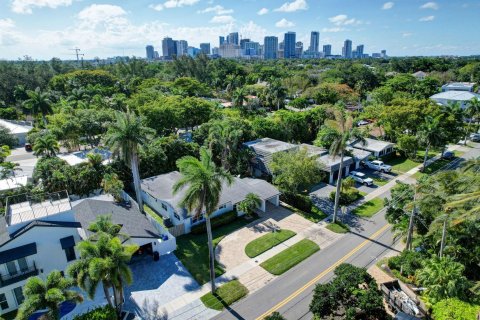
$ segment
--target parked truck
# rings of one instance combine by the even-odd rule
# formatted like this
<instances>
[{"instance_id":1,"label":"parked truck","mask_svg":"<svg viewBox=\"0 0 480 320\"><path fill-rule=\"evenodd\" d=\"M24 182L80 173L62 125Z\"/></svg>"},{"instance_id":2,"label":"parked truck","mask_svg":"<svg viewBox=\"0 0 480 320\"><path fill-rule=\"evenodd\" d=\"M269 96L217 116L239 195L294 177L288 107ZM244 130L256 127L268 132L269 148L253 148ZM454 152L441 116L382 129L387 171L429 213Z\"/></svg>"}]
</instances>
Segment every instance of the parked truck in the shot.
<instances>
[{"instance_id":1,"label":"parked truck","mask_svg":"<svg viewBox=\"0 0 480 320\"><path fill-rule=\"evenodd\" d=\"M421 306L419 301L414 294L407 294L408 288L405 288L405 284L400 284L398 280L392 281L381 284L381 290L388 305L390 309L396 313L403 313L408 315L417 319L421 319L425 318L426 314L425 310Z\"/></svg>"},{"instance_id":2,"label":"parked truck","mask_svg":"<svg viewBox=\"0 0 480 320\"><path fill-rule=\"evenodd\" d=\"M377 171L384 172L386 173L391 172L392 168L390 165L384 164L384 162L379 160L369 161L367 160L362 163L364 166Z\"/></svg>"}]
</instances>

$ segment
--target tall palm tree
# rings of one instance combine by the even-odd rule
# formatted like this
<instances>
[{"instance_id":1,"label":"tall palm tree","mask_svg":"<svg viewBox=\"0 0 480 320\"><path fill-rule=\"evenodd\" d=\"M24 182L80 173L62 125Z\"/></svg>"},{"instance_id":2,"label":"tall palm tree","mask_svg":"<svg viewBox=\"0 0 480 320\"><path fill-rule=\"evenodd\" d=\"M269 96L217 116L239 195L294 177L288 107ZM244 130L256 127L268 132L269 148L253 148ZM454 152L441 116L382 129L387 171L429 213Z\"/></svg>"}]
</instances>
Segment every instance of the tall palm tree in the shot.
<instances>
[{"instance_id":1,"label":"tall palm tree","mask_svg":"<svg viewBox=\"0 0 480 320\"><path fill-rule=\"evenodd\" d=\"M239 108L243 107L243 104L246 100L246 93L245 88L241 87L234 90L232 97L232 102L234 107Z\"/></svg>"},{"instance_id":2,"label":"tall palm tree","mask_svg":"<svg viewBox=\"0 0 480 320\"><path fill-rule=\"evenodd\" d=\"M287 91L285 87L283 86L282 85L280 81L276 80L272 81L267 90L267 94L268 96L277 107L277 110L279 110L280 106L284 101L287 95Z\"/></svg>"},{"instance_id":3,"label":"tall palm tree","mask_svg":"<svg viewBox=\"0 0 480 320\"><path fill-rule=\"evenodd\" d=\"M442 141L442 133L440 128L441 116L441 115L434 117L430 116L426 116L425 121L423 124L419 133L419 138L426 146L425 154L423 164L423 170L425 170L429 151L432 146L439 146Z\"/></svg>"},{"instance_id":4,"label":"tall palm tree","mask_svg":"<svg viewBox=\"0 0 480 320\"><path fill-rule=\"evenodd\" d=\"M136 116L133 112L127 111L126 113L118 112L115 113L116 121L110 125L105 138L105 144L111 147L112 151L117 154L120 154L124 161L129 162L132 173L136 196L139 208L143 213L143 202L142 198L140 176L138 167L139 163L138 157L139 149L148 141L148 137L154 134L154 130L144 126L140 117Z\"/></svg>"},{"instance_id":5,"label":"tall palm tree","mask_svg":"<svg viewBox=\"0 0 480 320\"><path fill-rule=\"evenodd\" d=\"M215 275L214 262L215 260L210 219L210 215L216 211L219 203L220 197L224 183L229 184L233 183L233 177L226 171L221 168L217 168L212 159L211 152L202 147L200 150L200 160L190 156L183 157L177 161L177 165L182 176L173 187L174 195L184 189L184 195L181 201L181 205L189 210L189 212L194 212L195 217L200 217L204 209L205 211L206 225L208 240L211 289L213 294L215 291Z\"/></svg>"},{"instance_id":6,"label":"tall palm tree","mask_svg":"<svg viewBox=\"0 0 480 320\"><path fill-rule=\"evenodd\" d=\"M350 142L354 140L363 143L365 141L360 131L353 124L353 118L346 115L345 110L341 108L335 108L329 111L334 113L335 120L327 120L325 125L336 131L335 137L329 151L330 155L335 157L340 156L340 163L336 185L336 191L332 223L336 223L337 212L339 208L339 201L341 189L344 157L345 153Z\"/></svg>"},{"instance_id":7,"label":"tall palm tree","mask_svg":"<svg viewBox=\"0 0 480 320\"><path fill-rule=\"evenodd\" d=\"M228 121L216 121L210 128L208 138L207 138L210 151L213 153L213 151L217 146L220 151L221 149L220 157L222 166L225 170L229 170L231 165L230 163L232 152L232 150L237 150L243 134L243 131L232 123Z\"/></svg>"},{"instance_id":8,"label":"tall palm tree","mask_svg":"<svg viewBox=\"0 0 480 320\"><path fill-rule=\"evenodd\" d=\"M24 105L31 110L33 114L41 114L45 127L47 124L46 115L52 113L52 102L50 99L50 94L46 92L42 92L38 86L34 91L28 89L27 93L28 99L24 101Z\"/></svg>"},{"instance_id":9,"label":"tall palm tree","mask_svg":"<svg viewBox=\"0 0 480 320\"><path fill-rule=\"evenodd\" d=\"M37 138L33 147L34 155L37 156L55 157L56 155L59 151L59 146L58 142L53 135L49 134L46 135L38 138Z\"/></svg>"},{"instance_id":10,"label":"tall palm tree","mask_svg":"<svg viewBox=\"0 0 480 320\"><path fill-rule=\"evenodd\" d=\"M470 133L471 129L472 120L475 118L479 119L480 115L480 101L478 98L474 97L469 102L465 110L465 113L469 118L468 126L466 131L465 140L465 145L467 145L467 139Z\"/></svg>"},{"instance_id":11,"label":"tall palm tree","mask_svg":"<svg viewBox=\"0 0 480 320\"><path fill-rule=\"evenodd\" d=\"M76 285L75 284L74 280L63 277L60 272L55 270L48 275L46 281L44 281L38 277L30 277L23 288L23 292L25 299L18 311L16 318L18 320L26 320L34 313L39 310L47 309L46 318L50 320L55 320L60 319L60 307L61 303L68 300L72 300L76 302L82 302L83 298L81 294L75 291L69 289Z\"/></svg>"},{"instance_id":12,"label":"tall palm tree","mask_svg":"<svg viewBox=\"0 0 480 320\"><path fill-rule=\"evenodd\" d=\"M67 272L71 277L75 279L78 286L86 292L89 298L93 299L98 285L102 284L103 290L108 303L111 306L116 310L118 317L120 317L123 305L124 297L124 284L132 284L133 278L132 273L128 264L132 256L139 248L137 245L123 245L121 241L118 237L114 237L104 232L100 232L98 238L94 241L88 240L80 242L77 247L80 253L80 259L76 260L68 267ZM113 301L111 297L110 288L113 293Z\"/></svg>"}]
</instances>

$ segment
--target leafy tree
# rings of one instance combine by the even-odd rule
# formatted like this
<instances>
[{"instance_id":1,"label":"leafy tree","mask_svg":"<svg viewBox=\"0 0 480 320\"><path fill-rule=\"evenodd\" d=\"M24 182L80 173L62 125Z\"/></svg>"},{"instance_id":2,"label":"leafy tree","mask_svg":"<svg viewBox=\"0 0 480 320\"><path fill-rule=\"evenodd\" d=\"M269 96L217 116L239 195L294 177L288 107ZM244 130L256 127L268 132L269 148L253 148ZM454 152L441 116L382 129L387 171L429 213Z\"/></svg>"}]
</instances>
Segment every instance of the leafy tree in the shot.
<instances>
[{"instance_id":1,"label":"leafy tree","mask_svg":"<svg viewBox=\"0 0 480 320\"><path fill-rule=\"evenodd\" d=\"M18 311L16 319L21 320L27 319L37 311L47 309L46 315L48 319L55 320L60 319L60 307L61 303L70 300L77 302L83 302L83 296L76 291L70 290L75 284L73 280L65 278L62 275L59 271L53 270L47 277L45 281L44 281L38 277L30 277L23 288L23 292L25 299Z\"/></svg>"},{"instance_id":2,"label":"leafy tree","mask_svg":"<svg viewBox=\"0 0 480 320\"><path fill-rule=\"evenodd\" d=\"M174 93L184 96L195 97L210 97L212 94L210 88L203 83L195 79L187 77L180 77L175 80L173 84Z\"/></svg>"},{"instance_id":3,"label":"leafy tree","mask_svg":"<svg viewBox=\"0 0 480 320\"><path fill-rule=\"evenodd\" d=\"M182 176L178 182L176 182L173 188L173 192L177 193L184 188L187 188L180 204L191 212L195 211L194 216L201 217L203 212L205 214L208 240L210 268L211 289L212 295L215 291L215 270L214 266L215 260L210 219L210 215L216 211L219 203L223 185L225 183L229 184L233 183L233 177L227 172L221 168L217 168L212 160L212 154L204 148L200 148L200 160L190 156L183 157L177 161L177 165Z\"/></svg>"},{"instance_id":4,"label":"leafy tree","mask_svg":"<svg viewBox=\"0 0 480 320\"><path fill-rule=\"evenodd\" d=\"M420 140L426 145L425 154L423 164L423 169L425 169L429 151L432 146L439 146L442 140L442 133L440 129L441 116L433 117L427 116L420 130L419 135Z\"/></svg>"},{"instance_id":5,"label":"leafy tree","mask_svg":"<svg viewBox=\"0 0 480 320\"><path fill-rule=\"evenodd\" d=\"M273 312L273 313L265 318L265 320L286 320L286 318L285 318L278 312Z\"/></svg>"},{"instance_id":6,"label":"leafy tree","mask_svg":"<svg viewBox=\"0 0 480 320\"><path fill-rule=\"evenodd\" d=\"M11 134L10 130L2 126L0 126L0 145L5 145L11 148L15 147L17 145L18 141L18 139L12 134Z\"/></svg>"},{"instance_id":7,"label":"leafy tree","mask_svg":"<svg viewBox=\"0 0 480 320\"><path fill-rule=\"evenodd\" d=\"M248 216L252 216L254 214L254 210L261 205L261 199L256 194L252 193L248 193L243 201L239 202L238 209L243 212Z\"/></svg>"},{"instance_id":8,"label":"leafy tree","mask_svg":"<svg viewBox=\"0 0 480 320\"><path fill-rule=\"evenodd\" d=\"M449 257L437 258L436 257L423 261L423 268L417 271L416 275L419 283L426 288L425 293L428 297L430 302L434 304L443 299L456 297L460 298L464 297L470 285L467 279L464 275L464 266Z\"/></svg>"},{"instance_id":9,"label":"leafy tree","mask_svg":"<svg viewBox=\"0 0 480 320\"><path fill-rule=\"evenodd\" d=\"M233 93L232 98L232 102L234 107L239 108L241 108L246 100L246 93L245 88L237 88Z\"/></svg>"},{"instance_id":10,"label":"leafy tree","mask_svg":"<svg viewBox=\"0 0 480 320\"><path fill-rule=\"evenodd\" d=\"M116 153L120 153L123 160L130 163L130 168L132 172L137 202L141 211L143 209L143 204L140 181L140 176L138 166L138 159L139 149L147 142L149 135L153 134L153 130L144 126L143 126L141 118L130 112L124 113L116 112L116 122L112 124L109 128L104 142Z\"/></svg>"},{"instance_id":11,"label":"leafy tree","mask_svg":"<svg viewBox=\"0 0 480 320\"><path fill-rule=\"evenodd\" d=\"M480 311L480 305L471 303L455 298L448 298L440 301L433 305L432 312L432 317L437 320L449 320L453 319L464 320L475 319L478 315Z\"/></svg>"},{"instance_id":12,"label":"leafy tree","mask_svg":"<svg viewBox=\"0 0 480 320\"><path fill-rule=\"evenodd\" d=\"M465 137L464 142L465 140L465 146L467 143L467 139L469 135L471 132L471 128L472 120L475 118L479 119L480 115L480 101L479 99L475 97L476 98L472 98L470 102L469 102L465 111L465 113L469 118L468 122L468 126L465 132Z\"/></svg>"},{"instance_id":13,"label":"leafy tree","mask_svg":"<svg viewBox=\"0 0 480 320\"><path fill-rule=\"evenodd\" d=\"M37 138L33 147L34 154L37 156L54 157L56 156L60 149L57 141L53 135L49 134L48 134L41 137Z\"/></svg>"},{"instance_id":14,"label":"leafy tree","mask_svg":"<svg viewBox=\"0 0 480 320\"><path fill-rule=\"evenodd\" d=\"M406 157L412 158L416 158L416 154L419 146L417 137L410 135L406 134L402 134L398 136L397 143L397 149L403 153Z\"/></svg>"},{"instance_id":15,"label":"leafy tree","mask_svg":"<svg viewBox=\"0 0 480 320\"><path fill-rule=\"evenodd\" d=\"M314 145L328 149L329 149L333 143L338 137L338 131L334 128L327 126L323 125L319 131L316 140L314 141Z\"/></svg>"},{"instance_id":16,"label":"leafy tree","mask_svg":"<svg viewBox=\"0 0 480 320\"><path fill-rule=\"evenodd\" d=\"M34 91L31 90L27 91L28 99L24 101L24 105L28 108L35 114L41 114L43 121L44 125L47 126L47 120L46 115L52 113L52 102L50 99L50 94L46 92L42 92L38 86Z\"/></svg>"},{"instance_id":17,"label":"leafy tree","mask_svg":"<svg viewBox=\"0 0 480 320\"><path fill-rule=\"evenodd\" d=\"M275 153L269 165L273 178L273 183L285 192L300 192L314 184L319 182L323 176L323 172L320 164L315 157L311 157L305 148L294 152L285 152Z\"/></svg>"},{"instance_id":18,"label":"leafy tree","mask_svg":"<svg viewBox=\"0 0 480 320\"><path fill-rule=\"evenodd\" d=\"M10 147L7 145L2 145L0 148L0 162L2 162L2 164L5 160L11 153Z\"/></svg>"},{"instance_id":19,"label":"leafy tree","mask_svg":"<svg viewBox=\"0 0 480 320\"><path fill-rule=\"evenodd\" d=\"M121 181L116 173L108 173L106 174L105 174L101 183L101 185L105 192L110 194L114 197L115 201L120 202L122 199L122 193L124 186L123 182Z\"/></svg>"}]
</instances>

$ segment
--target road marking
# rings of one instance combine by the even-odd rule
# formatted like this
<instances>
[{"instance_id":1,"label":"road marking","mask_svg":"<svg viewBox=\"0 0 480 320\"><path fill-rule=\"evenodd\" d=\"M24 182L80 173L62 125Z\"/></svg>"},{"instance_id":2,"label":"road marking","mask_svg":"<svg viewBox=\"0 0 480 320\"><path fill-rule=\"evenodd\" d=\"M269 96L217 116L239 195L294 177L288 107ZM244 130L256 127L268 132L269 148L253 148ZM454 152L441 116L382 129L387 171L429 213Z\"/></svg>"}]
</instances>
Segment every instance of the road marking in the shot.
<instances>
[{"instance_id":1,"label":"road marking","mask_svg":"<svg viewBox=\"0 0 480 320\"><path fill-rule=\"evenodd\" d=\"M317 282L322 278L335 269L336 267L344 262L353 255L370 242L381 235L385 231L391 226L387 224L370 236L370 238L366 240L353 249L348 253L328 268L322 272L313 279L286 298L282 301L260 316L255 320L262 320L285 305L296 297L308 288Z\"/></svg>"}]
</instances>

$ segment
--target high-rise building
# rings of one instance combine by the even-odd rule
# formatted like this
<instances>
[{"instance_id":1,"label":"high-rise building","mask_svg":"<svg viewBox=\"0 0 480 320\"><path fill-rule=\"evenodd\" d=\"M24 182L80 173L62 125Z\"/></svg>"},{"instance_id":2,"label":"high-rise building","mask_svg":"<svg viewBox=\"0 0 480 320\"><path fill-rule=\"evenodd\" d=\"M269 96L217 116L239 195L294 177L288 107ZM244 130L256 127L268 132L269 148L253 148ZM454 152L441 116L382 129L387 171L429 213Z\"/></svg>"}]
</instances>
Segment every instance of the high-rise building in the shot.
<instances>
[{"instance_id":1,"label":"high-rise building","mask_svg":"<svg viewBox=\"0 0 480 320\"><path fill-rule=\"evenodd\" d=\"M296 54L296 33L294 32L286 32L284 38L284 58L287 59L295 58Z\"/></svg>"},{"instance_id":2,"label":"high-rise building","mask_svg":"<svg viewBox=\"0 0 480 320\"><path fill-rule=\"evenodd\" d=\"M176 46L175 51L176 51L176 55L179 56L187 55L188 42L185 40L177 40L179 41L175 41Z\"/></svg>"},{"instance_id":3,"label":"high-rise building","mask_svg":"<svg viewBox=\"0 0 480 320\"><path fill-rule=\"evenodd\" d=\"M317 31L312 31L311 34L309 51L314 53L318 53L319 51L319 47L320 33Z\"/></svg>"},{"instance_id":4,"label":"high-rise building","mask_svg":"<svg viewBox=\"0 0 480 320\"><path fill-rule=\"evenodd\" d=\"M352 58L352 41L347 39L347 40L344 41L344 45L342 50L342 54L343 58L350 59Z\"/></svg>"},{"instance_id":5,"label":"high-rise building","mask_svg":"<svg viewBox=\"0 0 480 320\"><path fill-rule=\"evenodd\" d=\"M176 54L175 49L175 43L173 39L169 37L165 37L162 41L162 49L163 57L166 58L171 58Z\"/></svg>"},{"instance_id":6,"label":"high-rise building","mask_svg":"<svg viewBox=\"0 0 480 320\"><path fill-rule=\"evenodd\" d=\"M277 58L278 44L278 37L272 36L266 36L264 39L264 59L275 59Z\"/></svg>"},{"instance_id":7,"label":"high-rise building","mask_svg":"<svg viewBox=\"0 0 480 320\"><path fill-rule=\"evenodd\" d=\"M229 43L225 43L219 47L219 49L218 53L221 57L228 58L236 58L241 57L242 53L242 51L239 45Z\"/></svg>"},{"instance_id":8,"label":"high-rise building","mask_svg":"<svg viewBox=\"0 0 480 320\"><path fill-rule=\"evenodd\" d=\"M295 57L298 58L302 58L303 52L303 42L299 42L301 41L297 42L296 41L295 48Z\"/></svg>"},{"instance_id":9,"label":"high-rise building","mask_svg":"<svg viewBox=\"0 0 480 320\"><path fill-rule=\"evenodd\" d=\"M228 44L232 44L239 45L239 36L238 32L231 32L227 37L227 42Z\"/></svg>"},{"instance_id":10,"label":"high-rise building","mask_svg":"<svg viewBox=\"0 0 480 320\"><path fill-rule=\"evenodd\" d=\"M243 39L241 39L240 42L240 46L242 50L245 50L245 43L251 42L251 40L247 38Z\"/></svg>"},{"instance_id":11,"label":"high-rise building","mask_svg":"<svg viewBox=\"0 0 480 320\"><path fill-rule=\"evenodd\" d=\"M151 45L147 45L146 48L146 59L150 61L155 59L155 51L153 46Z\"/></svg>"},{"instance_id":12,"label":"high-rise building","mask_svg":"<svg viewBox=\"0 0 480 320\"><path fill-rule=\"evenodd\" d=\"M244 47L243 51L245 55L251 57L260 55L260 43L251 41L249 42L244 43Z\"/></svg>"},{"instance_id":13,"label":"high-rise building","mask_svg":"<svg viewBox=\"0 0 480 320\"><path fill-rule=\"evenodd\" d=\"M159 53L158 51L154 51L154 56L155 60L158 60L160 58Z\"/></svg>"},{"instance_id":14,"label":"high-rise building","mask_svg":"<svg viewBox=\"0 0 480 320\"><path fill-rule=\"evenodd\" d=\"M356 55L355 57L360 59L363 58L364 52L364 45L358 45L356 48Z\"/></svg>"},{"instance_id":15,"label":"high-rise building","mask_svg":"<svg viewBox=\"0 0 480 320\"><path fill-rule=\"evenodd\" d=\"M225 43L225 37L223 36L219 36L219 45L221 45Z\"/></svg>"},{"instance_id":16,"label":"high-rise building","mask_svg":"<svg viewBox=\"0 0 480 320\"><path fill-rule=\"evenodd\" d=\"M386 58L387 56L386 50L381 50L381 56L382 58Z\"/></svg>"},{"instance_id":17,"label":"high-rise building","mask_svg":"<svg viewBox=\"0 0 480 320\"><path fill-rule=\"evenodd\" d=\"M200 45L200 49L202 53L206 55L210 55L210 43L201 43Z\"/></svg>"},{"instance_id":18,"label":"high-rise building","mask_svg":"<svg viewBox=\"0 0 480 320\"><path fill-rule=\"evenodd\" d=\"M323 45L323 55L324 57L331 56L332 54L332 45L328 44L327 45Z\"/></svg>"},{"instance_id":19,"label":"high-rise building","mask_svg":"<svg viewBox=\"0 0 480 320\"><path fill-rule=\"evenodd\" d=\"M201 51L202 50L194 47L189 46L188 48L187 46L187 54L191 57L196 57Z\"/></svg>"}]
</instances>

